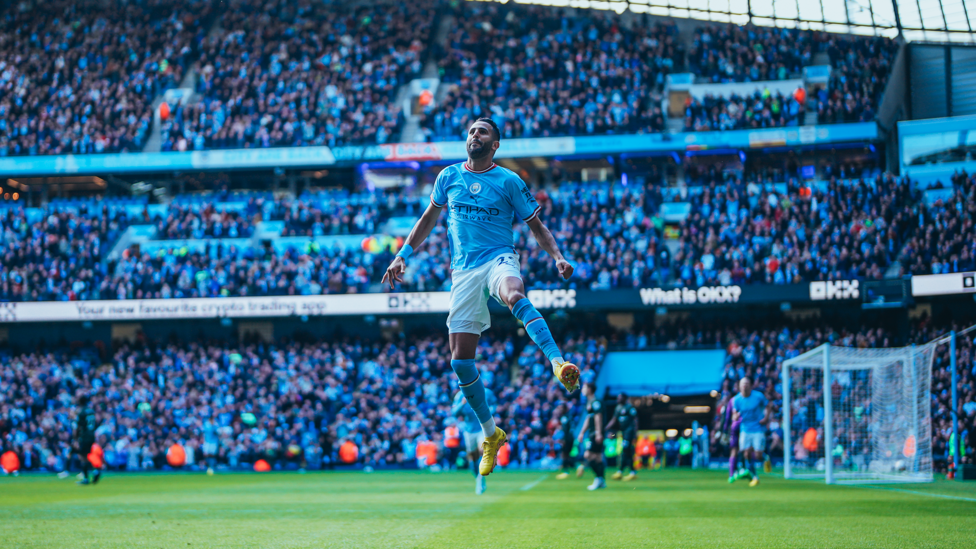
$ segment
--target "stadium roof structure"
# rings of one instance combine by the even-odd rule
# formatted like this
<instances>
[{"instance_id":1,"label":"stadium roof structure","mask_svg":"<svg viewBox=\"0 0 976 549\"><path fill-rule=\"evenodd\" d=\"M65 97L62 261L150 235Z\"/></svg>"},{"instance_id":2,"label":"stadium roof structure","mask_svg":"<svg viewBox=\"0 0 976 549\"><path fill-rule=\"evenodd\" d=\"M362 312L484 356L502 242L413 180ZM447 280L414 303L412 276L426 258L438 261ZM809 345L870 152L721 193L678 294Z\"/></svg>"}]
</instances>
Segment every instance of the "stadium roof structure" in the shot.
<instances>
[{"instance_id":1,"label":"stadium roof structure","mask_svg":"<svg viewBox=\"0 0 976 549\"><path fill-rule=\"evenodd\" d=\"M621 13L628 11L666 17L688 18L719 22L808 29L829 32L887 36L893 38L901 34L907 41L976 43L973 32L976 27L976 0L627 0L479 0L589 9L611 10Z\"/></svg>"}]
</instances>

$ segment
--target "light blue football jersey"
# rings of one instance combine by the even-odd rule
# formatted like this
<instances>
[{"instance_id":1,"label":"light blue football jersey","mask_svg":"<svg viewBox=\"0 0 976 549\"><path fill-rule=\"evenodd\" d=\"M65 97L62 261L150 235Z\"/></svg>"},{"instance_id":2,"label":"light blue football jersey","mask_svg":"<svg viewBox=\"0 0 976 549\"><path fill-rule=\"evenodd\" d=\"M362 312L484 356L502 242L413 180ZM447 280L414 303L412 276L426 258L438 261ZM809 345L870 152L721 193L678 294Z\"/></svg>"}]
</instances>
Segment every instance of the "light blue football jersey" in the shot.
<instances>
[{"instance_id":1,"label":"light blue football jersey","mask_svg":"<svg viewBox=\"0 0 976 549\"><path fill-rule=\"evenodd\" d=\"M482 265L501 254L514 252L514 234L513 225L516 218L526 222L536 217L541 208L527 186L518 175L507 169L494 164L483 172L474 172L468 169L465 162L446 167L437 177L431 197L432 204L436 207L448 207L448 230L452 256L451 268L455 270L471 269Z\"/></svg>"}]
</instances>

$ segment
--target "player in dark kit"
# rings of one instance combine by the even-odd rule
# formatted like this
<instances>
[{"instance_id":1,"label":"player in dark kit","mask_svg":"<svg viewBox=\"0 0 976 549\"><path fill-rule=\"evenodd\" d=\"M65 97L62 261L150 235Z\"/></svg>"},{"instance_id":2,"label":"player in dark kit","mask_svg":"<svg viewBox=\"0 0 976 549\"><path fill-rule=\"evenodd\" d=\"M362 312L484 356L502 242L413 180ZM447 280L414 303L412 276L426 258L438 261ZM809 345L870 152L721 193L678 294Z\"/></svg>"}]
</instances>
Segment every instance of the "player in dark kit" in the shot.
<instances>
[{"instance_id":1,"label":"player in dark kit","mask_svg":"<svg viewBox=\"0 0 976 549\"><path fill-rule=\"evenodd\" d=\"M582 392L587 401L586 409L587 415L579 435L579 442L584 445L585 451L584 456L596 476L593 483L587 489L591 491L601 489L606 487L604 475L605 471L603 437L603 417L602 403L596 396L596 384L589 382L582 387Z\"/></svg>"},{"instance_id":2,"label":"player in dark kit","mask_svg":"<svg viewBox=\"0 0 976 549\"><path fill-rule=\"evenodd\" d=\"M724 429L723 441L727 438L730 453L729 462L729 475L728 482L731 483L748 474L745 469L740 468L739 455L738 449L739 443L739 435L741 420L733 418L734 414L732 401L730 398L724 408L724 412L723 431Z\"/></svg>"},{"instance_id":3,"label":"player in dark kit","mask_svg":"<svg viewBox=\"0 0 976 549\"><path fill-rule=\"evenodd\" d=\"M573 470L574 460L572 454L575 441L574 435L572 431L572 420L570 406L563 404L557 408L555 415L560 425L561 436L560 440L561 446L560 452L562 461L562 471L555 478L561 480L569 478L569 471Z\"/></svg>"},{"instance_id":4,"label":"player in dark kit","mask_svg":"<svg viewBox=\"0 0 976 549\"><path fill-rule=\"evenodd\" d=\"M622 435L622 449L618 457L618 470L611 478L615 480L631 481L636 479L636 473L633 468L635 450L638 428L638 410L629 402L626 393L619 393L617 400L617 405L613 415L606 428L609 433L617 426ZM626 470L630 471L624 476Z\"/></svg>"},{"instance_id":5,"label":"player in dark kit","mask_svg":"<svg viewBox=\"0 0 976 549\"><path fill-rule=\"evenodd\" d=\"M75 451L80 461L84 478L76 483L81 485L96 484L100 478L100 469L95 469L90 481L90 474L92 467L88 457L95 442L95 431L97 426L95 413L89 405L89 396L81 395L78 399L79 409L74 432L76 440Z\"/></svg>"}]
</instances>

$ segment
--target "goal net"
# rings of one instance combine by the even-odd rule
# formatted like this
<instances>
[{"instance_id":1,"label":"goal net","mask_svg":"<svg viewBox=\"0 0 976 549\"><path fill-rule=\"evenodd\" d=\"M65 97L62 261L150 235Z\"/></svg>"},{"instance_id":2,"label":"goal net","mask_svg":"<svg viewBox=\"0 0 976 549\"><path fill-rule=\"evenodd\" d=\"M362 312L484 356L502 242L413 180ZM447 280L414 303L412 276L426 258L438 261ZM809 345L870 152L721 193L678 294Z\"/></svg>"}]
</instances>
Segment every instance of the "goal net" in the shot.
<instances>
[{"instance_id":1,"label":"goal net","mask_svg":"<svg viewBox=\"0 0 976 549\"><path fill-rule=\"evenodd\" d=\"M826 483L928 482L933 480L931 448L930 388L934 345L901 348L869 349L842 347L825 344L784 362L783 375L784 474L786 478L824 479Z\"/></svg>"}]
</instances>

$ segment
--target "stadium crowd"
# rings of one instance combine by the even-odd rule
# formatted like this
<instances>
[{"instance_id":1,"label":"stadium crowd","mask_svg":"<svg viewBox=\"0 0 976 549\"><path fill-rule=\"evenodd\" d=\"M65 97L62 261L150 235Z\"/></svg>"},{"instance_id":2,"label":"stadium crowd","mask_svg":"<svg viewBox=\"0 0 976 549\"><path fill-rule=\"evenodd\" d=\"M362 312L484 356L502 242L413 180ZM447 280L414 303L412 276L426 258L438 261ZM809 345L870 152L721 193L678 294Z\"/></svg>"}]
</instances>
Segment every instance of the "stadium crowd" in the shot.
<instances>
[{"instance_id":1,"label":"stadium crowd","mask_svg":"<svg viewBox=\"0 0 976 549\"><path fill-rule=\"evenodd\" d=\"M581 288L596 290L672 285L697 286L765 283L784 284L827 279L878 279L895 272L922 274L969 271L975 267L976 244L968 238L976 221L974 176L957 174L950 192L933 201L906 179L883 174L872 178L772 185L761 176L730 177L702 174L702 185L679 192L652 184L567 183L536 191L542 218L576 269L573 280L563 282L524 224L516 225L516 244L528 289ZM378 192L304 194L292 199L260 194L239 197L216 194L176 200L161 215L145 209L137 215L95 203L68 211L55 205L26 217L23 209L7 208L0 217L0 250L7 259L0 268L0 299L11 301L289 295L378 291L378 282L396 247L392 241L366 245L393 217L414 217L427 205L425 196ZM449 248L445 214L427 241L412 257L403 287L407 291L450 290ZM156 240L170 240L170 245L149 252L131 248L110 259L107 254L127 225L156 225ZM220 242L226 238L249 239L262 221L277 223L281 237L300 237L269 246L246 241ZM684 219L667 218L662 207L677 204L689 208ZM329 236L362 235L362 243L340 245ZM185 247L183 239L205 239L203 248Z\"/></svg>"},{"instance_id":2,"label":"stadium crowd","mask_svg":"<svg viewBox=\"0 0 976 549\"><path fill-rule=\"evenodd\" d=\"M700 100L690 97L687 102L685 120L685 131L708 131L717 130L721 131L802 125L805 112L805 91L799 90L791 96L784 97L781 93L772 94L765 90L755 92L752 96L742 97L735 95L728 97L716 97L707 95Z\"/></svg>"},{"instance_id":3,"label":"stadium crowd","mask_svg":"<svg viewBox=\"0 0 976 549\"><path fill-rule=\"evenodd\" d=\"M190 466L218 465L236 468L264 459L279 468L319 468L344 463L339 449L350 441L358 450L353 462L372 467L415 467L426 452L418 452L418 444L435 443L444 459L444 430L458 420L451 415L451 402L458 389L451 370L447 340L440 335L392 342L344 339L306 343L271 344L254 341L238 345L197 342L182 345L134 343L121 345L111 354L95 347L63 352L17 354L3 358L8 365L0 379L0 446L17 452L25 469L62 470L69 455L76 394L89 394L98 420L97 442L104 450L107 467L126 470L157 469L165 467L167 449L175 443L183 445ZM477 354L483 382L497 397L495 416L509 433L514 462L535 463L555 450L549 421L555 407L565 400L577 407L577 396L568 397L550 373L547 361L532 343L517 354L514 340L483 338ZM605 344L595 338L569 338L562 347L566 356L580 364L586 378L592 379L604 356Z\"/></svg>"},{"instance_id":4,"label":"stadium crowd","mask_svg":"<svg viewBox=\"0 0 976 549\"><path fill-rule=\"evenodd\" d=\"M123 211L110 211L107 206L89 208L83 207L76 212L62 211L52 208L30 219L22 208L0 210L0 288L0 301L51 301L93 299L98 297L97 289L106 284L107 270L104 260L111 246L128 226L130 219Z\"/></svg>"},{"instance_id":5,"label":"stadium crowd","mask_svg":"<svg viewBox=\"0 0 976 549\"><path fill-rule=\"evenodd\" d=\"M203 100L176 108L166 125L163 150L193 150L230 148L383 143L397 136L403 119L395 99L400 86L419 76L429 40L434 14L434 1L389 4L348 6L337 2L321 10L312 2L260 2L256 0L233 0L219 20L219 31L208 36L201 48L203 52L194 65L198 75L197 90Z\"/></svg>"},{"instance_id":6,"label":"stadium crowd","mask_svg":"<svg viewBox=\"0 0 976 549\"><path fill-rule=\"evenodd\" d=\"M188 64L195 58L211 17L211 1L193 0L175 4L170 0L148 0L144 2L55 0L51 2L7 2L0 10L0 156L97 153L141 150L152 122L151 103L161 92L180 83Z\"/></svg>"},{"instance_id":7,"label":"stadium crowd","mask_svg":"<svg viewBox=\"0 0 976 549\"><path fill-rule=\"evenodd\" d=\"M661 90L666 75L681 64L684 54L674 22L626 25L619 16L579 11L573 15L547 7L491 4L459 3L455 17L459 25L449 33L447 49L438 61L442 85L450 86L443 100L426 109L421 124L429 140L458 140L472 121L488 114L497 120L505 138L618 133L663 132L666 120L660 108Z\"/></svg>"},{"instance_id":8,"label":"stadium crowd","mask_svg":"<svg viewBox=\"0 0 976 549\"><path fill-rule=\"evenodd\" d=\"M795 29L729 25L696 28L688 54L690 70L699 77L714 82L741 82L783 80L797 76L804 67L812 63L814 54L820 50L819 34Z\"/></svg>"},{"instance_id":9,"label":"stadium crowd","mask_svg":"<svg viewBox=\"0 0 976 549\"><path fill-rule=\"evenodd\" d=\"M911 225L918 228L905 243L902 255L906 271L915 274L933 274L976 271L976 240L972 236L976 230L976 175L963 172L953 175L951 196L936 201L925 209L912 211L908 220Z\"/></svg>"},{"instance_id":10,"label":"stadium crowd","mask_svg":"<svg viewBox=\"0 0 976 549\"><path fill-rule=\"evenodd\" d=\"M629 18L587 10L568 11L542 6L425 2L349 6L338 2L317 10L312 2L234 0L217 8L205 0L177 3L171 0L84 2L56 1L52 4L27 1L7 4L0 12L0 155L77 154L142 150L153 122L152 104L166 90L180 86L192 66L196 93L174 102L163 121L161 149L169 151L233 148L386 143L398 139L405 117L395 100L401 87L421 75L425 61L435 61L446 93L425 107L420 124L427 140L457 140L472 119L491 114L509 137L661 132L666 129L662 90L667 74L685 69L713 82L769 81L795 77L820 54L826 55L832 68L829 84L814 95L819 124L873 120L897 49L890 39L840 36L818 32L730 25L698 28L686 52L674 22ZM687 106L685 128L697 131L803 124L807 97L779 97L757 89L758 97L711 97ZM431 43L439 13L452 13L457 23L443 45Z\"/></svg>"},{"instance_id":11,"label":"stadium crowd","mask_svg":"<svg viewBox=\"0 0 976 549\"><path fill-rule=\"evenodd\" d=\"M113 352L97 346L8 355L0 384L0 447L17 452L25 470L61 471L69 454L76 394L91 394L99 426L96 434L108 468L130 470L167 468L166 450L176 442L186 450L188 467L250 467L260 458L281 469L321 468L347 464L374 467L454 466L447 428L455 424L450 404L457 387L449 366L450 355L444 335L420 336L392 341L336 338L322 341L264 343L252 338L237 344L198 341L184 344L141 341L119 344ZM563 355L581 365L583 381L595 379L607 350L722 348L727 352L710 454L727 455L721 427L723 408L735 394L738 379L749 375L770 403L772 421L768 427L771 454L783 455L780 372L783 361L827 341L837 345L869 348L905 344L883 329L842 330L819 326L697 328L682 324L638 329L626 335L601 330L572 334L562 340ZM562 438L555 416L558 406L570 406L574 417L582 413L577 394L568 396L555 380L541 351L526 339L487 335L478 347L478 361L484 383L497 397L495 416L511 437L511 462L518 465L555 465ZM976 463L976 375L971 334L959 338L960 414L965 463ZM936 353L931 390L933 453L938 469L946 465L950 432L948 355L945 345ZM912 331L912 341L923 343L944 332L926 319ZM811 403L797 397L794 402L798 430ZM845 387L837 386L834 398L845 399ZM854 448L845 448L844 459L854 459ZM357 450L350 455L340 450L351 443Z\"/></svg>"},{"instance_id":12,"label":"stadium crowd","mask_svg":"<svg viewBox=\"0 0 976 549\"><path fill-rule=\"evenodd\" d=\"M724 27L703 27L696 30L689 53L689 64L693 73L712 82L759 82L800 78L802 69L813 64L818 53L826 54L831 70L828 85L818 88L813 98L816 107L818 124L865 122L874 120L897 50L897 43L890 39L842 36L810 31L728 25ZM706 97L703 101L693 100L686 106L685 131L707 131L804 125L808 97L805 89L797 90L792 97L775 97L766 89L757 89L752 98L730 97Z\"/></svg>"}]
</instances>

